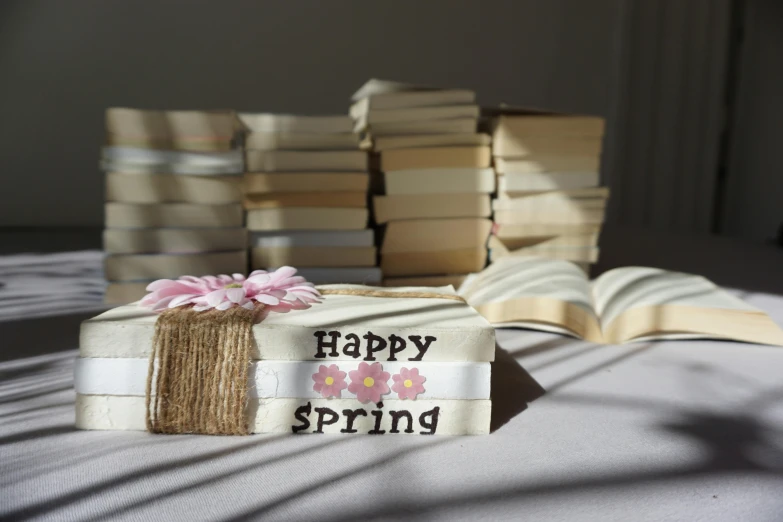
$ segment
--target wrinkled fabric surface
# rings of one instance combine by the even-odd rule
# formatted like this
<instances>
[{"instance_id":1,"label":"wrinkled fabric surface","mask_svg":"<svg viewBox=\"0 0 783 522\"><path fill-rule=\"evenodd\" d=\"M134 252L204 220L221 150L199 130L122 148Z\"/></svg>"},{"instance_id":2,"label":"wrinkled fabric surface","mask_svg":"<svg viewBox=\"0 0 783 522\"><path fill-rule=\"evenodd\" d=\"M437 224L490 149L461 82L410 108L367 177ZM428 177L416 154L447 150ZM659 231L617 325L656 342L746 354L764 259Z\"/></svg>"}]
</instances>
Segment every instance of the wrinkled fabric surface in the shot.
<instances>
[{"instance_id":1,"label":"wrinkled fabric surface","mask_svg":"<svg viewBox=\"0 0 783 522\"><path fill-rule=\"evenodd\" d=\"M600 346L556 335L522 331L498 331L498 362L493 369L494 433L480 437L327 436L323 435L227 437L153 435L142 432L87 432L74 430L72 367L78 348L78 323L101 309L100 253L83 252L0 260L0 478L0 519L17 520L351 520L737 520L771 521L783 518L783 348L723 342L697 341ZM783 296L739 292L745 299L769 312L779 324L783 323Z\"/></svg>"}]
</instances>

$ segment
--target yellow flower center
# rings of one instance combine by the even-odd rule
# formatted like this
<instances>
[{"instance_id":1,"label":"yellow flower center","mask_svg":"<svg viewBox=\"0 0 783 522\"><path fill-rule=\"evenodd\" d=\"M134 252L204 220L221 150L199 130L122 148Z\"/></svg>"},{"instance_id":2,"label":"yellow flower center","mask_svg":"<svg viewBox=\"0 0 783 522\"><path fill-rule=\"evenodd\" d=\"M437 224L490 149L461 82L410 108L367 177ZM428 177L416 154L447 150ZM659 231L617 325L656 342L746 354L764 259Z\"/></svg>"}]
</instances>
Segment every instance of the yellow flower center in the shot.
<instances>
[{"instance_id":1,"label":"yellow flower center","mask_svg":"<svg viewBox=\"0 0 783 522\"><path fill-rule=\"evenodd\" d=\"M374 386L374 379L371 377L366 377L363 382L364 385L369 388Z\"/></svg>"},{"instance_id":2,"label":"yellow flower center","mask_svg":"<svg viewBox=\"0 0 783 522\"><path fill-rule=\"evenodd\" d=\"M324 381L326 385L332 385L334 382L334 378L330 376L327 376Z\"/></svg>"},{"instance_id":3,"label":"yellow flower center","mask_svg":"<svg viewBox=\"0 0 783 522\"><path fill-rule=\"evenodd\" d=\"M408 379L406 379L403 383L403 384L405 388L409 388L413 386L412 380Z\"/></svg>"},{"instance_id":4,"label":"yellow flower center","mask_svg":"<svg viewBox=\"0 0 783 522\"><path fill-rule=\"evenodd\" d=\"M238 283L232 283L227 285L223 288L229 289L230 288L242 288L242 284Z\"/></svg>"}]
</instances>

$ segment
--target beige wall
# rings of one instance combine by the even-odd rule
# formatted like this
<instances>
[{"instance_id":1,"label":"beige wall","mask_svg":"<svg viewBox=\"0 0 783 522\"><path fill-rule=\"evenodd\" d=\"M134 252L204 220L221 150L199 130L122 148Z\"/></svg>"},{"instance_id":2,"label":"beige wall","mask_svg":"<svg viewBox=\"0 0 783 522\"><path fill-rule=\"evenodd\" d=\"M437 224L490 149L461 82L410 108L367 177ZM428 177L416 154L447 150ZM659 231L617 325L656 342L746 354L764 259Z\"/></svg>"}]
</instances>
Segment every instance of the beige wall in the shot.
<instances>
[{"instance_id":1,"label":"beige wall","mask_svg":"<svg viewBox=\"0 0 783 522\"><path fill-rule=\"evenodd\" d=\"M0 6L0 226L73 225L101 225L103 186L97 163L104 107L116 105L152 108L221 108L308 113L346 112L350 94L370 76L422 83L476 88L482 103L506 102L607 115L620 0L332 0L206 1L98 0L3 0Z\"/></svg>"}]
</instances>

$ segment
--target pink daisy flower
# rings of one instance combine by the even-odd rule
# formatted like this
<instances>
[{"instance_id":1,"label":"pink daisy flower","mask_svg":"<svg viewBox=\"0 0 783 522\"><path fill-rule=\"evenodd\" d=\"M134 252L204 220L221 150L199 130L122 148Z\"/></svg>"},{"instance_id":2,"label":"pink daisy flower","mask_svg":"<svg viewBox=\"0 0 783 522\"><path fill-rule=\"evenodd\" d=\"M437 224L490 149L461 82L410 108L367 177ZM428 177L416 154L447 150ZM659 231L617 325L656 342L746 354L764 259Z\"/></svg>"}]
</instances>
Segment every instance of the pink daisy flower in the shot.
<instances>
[{"instance_id":1,"label":"pink daisy flower","mask_svg":"<svg viewBox=\"0 0 783 522\"><path fill-rule=\"evenodd\" d=\"M340 398L342 390L348 386L345 382L346 372L340 371L337 365L333 364L329 366L320 365L318 372L313 374L312 378L315 383L313 386L313 390L320 393L323 397L328 398L333 397Z\"/></svg>"},{"instance_id":2,"label":"pink daisy flower","mask_svg":"<svg viewBox=\"0 0 783 522\"><path fill-rule=\"evenodd\" d=\"M275 271L269 272L258 270L251 273L247 278L241 274L197 277L191 276L183 276L176 280L163 279L152 282L147 288L150 293L140 301L140 305L159 312L166 309L191 304L197 312L212 309L226 310L237 305L252 310L257 304L264 305L259 320L271 312L285 313L292 310L309 308L311 304L320 302L320 294L312 283L307 282L303 277L295 275L297 270L291 267L281 267Z\"/></svg>"},{"instance_id":3,"label":"pink daisy flower","mask_svg":"<svg viewBox=\"0 0 783 522\"><path fill-rule=\"evenodd\" d=\"M380 402L382 395L389 393L389 388L387 384L390 374L382 369L381 363L374 363L370 365L365 362L361 362L357 370L350 371L349 375L351 382L348 386L348 391L352 393L356 394L358 400L363 403L372 402Z\"/></svg>"},{"instance_id":4,"label":"pink daisy flower","mask_svg":"<svg viewBox=\"0 0 783 522\"><path fill-rule=\"evenodd\" d=\"M420 375L417 368L409 369L402 367L399 374L395 374L391 379L395 382L392 386L392 391L398 394L399 399L409 399L414 400L417 396L425 391L423 384L427 378Z\"/></svg>"}]
</instances>

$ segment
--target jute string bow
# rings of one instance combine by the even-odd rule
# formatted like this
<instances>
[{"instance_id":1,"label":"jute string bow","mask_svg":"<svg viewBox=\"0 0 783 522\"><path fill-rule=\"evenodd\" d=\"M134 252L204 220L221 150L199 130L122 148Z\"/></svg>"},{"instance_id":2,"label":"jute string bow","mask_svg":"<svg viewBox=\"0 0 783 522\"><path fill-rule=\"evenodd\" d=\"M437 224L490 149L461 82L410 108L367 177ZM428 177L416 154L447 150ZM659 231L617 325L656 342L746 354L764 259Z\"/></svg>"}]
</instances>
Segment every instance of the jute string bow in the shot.
<instances>
[{"instance_id":1,"label":"jute string bow","mask_svg":"<svg viewBox=\"0 0 783 522\"><path fill-rule=\"evenodd\" d=\"M253 336L252 329L263 307L259 305L254 311L237 306L225 311L214 310L197 312L190 307L179 307L166 310L160 314L156 322L146 388L146 423L148 431L155 433L177 434L186 433L218 435L247 435L250 431L246 412L249 399L248 377ZM460 296L427 292L400 292L339 288L319 288L321 295L345 295L371 297L414 298L438 298L465 302Z\"/></svg>"}]
</instances>

